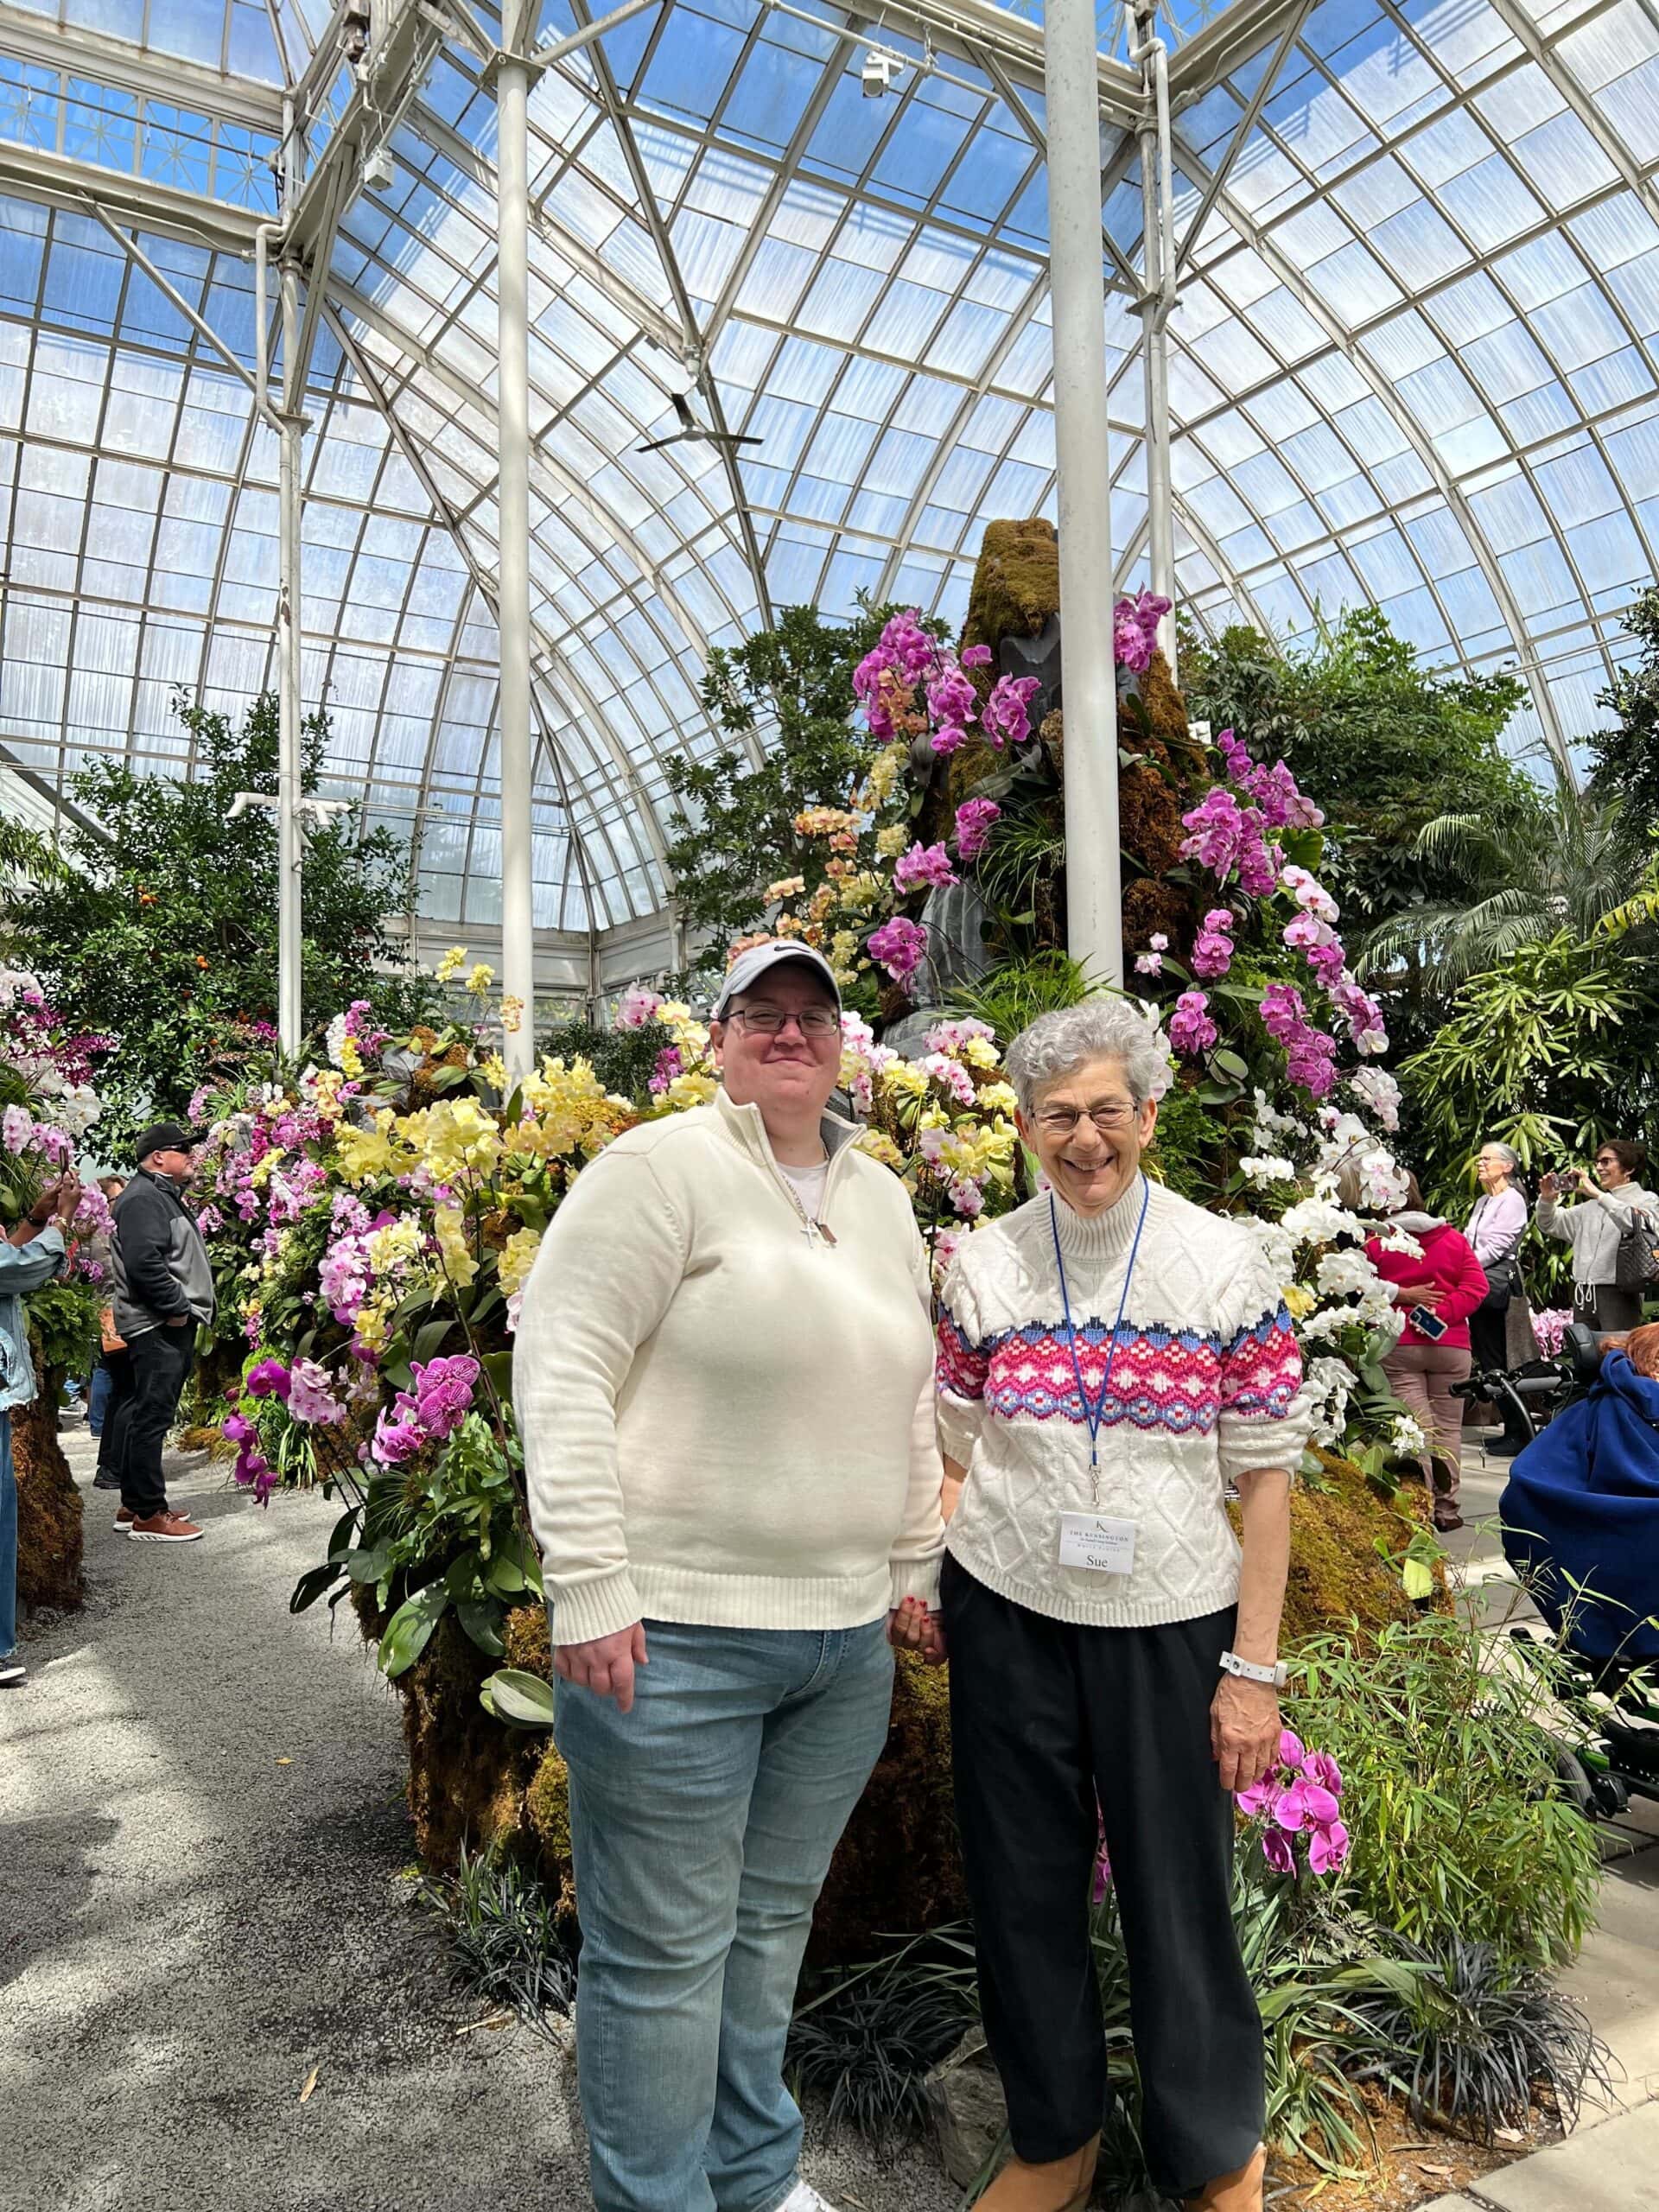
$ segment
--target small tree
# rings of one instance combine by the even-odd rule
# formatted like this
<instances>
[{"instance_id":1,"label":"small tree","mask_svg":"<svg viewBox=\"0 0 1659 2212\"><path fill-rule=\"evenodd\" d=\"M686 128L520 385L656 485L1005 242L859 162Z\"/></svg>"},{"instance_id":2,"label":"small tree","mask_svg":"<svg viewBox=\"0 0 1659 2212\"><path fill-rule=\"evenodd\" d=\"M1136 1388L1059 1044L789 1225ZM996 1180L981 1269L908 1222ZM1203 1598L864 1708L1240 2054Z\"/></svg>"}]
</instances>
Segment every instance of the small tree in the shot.
<instances>
[{"instance_id":1,"label":"small tree","mask_svg":"<svg viewBox=\"0 0 1659 2212\"><path fill-rule=\"evenodd\" d=\"M24 884L11 893L8 922L15 957L38 973L75 1022L118 1040L99 1081L106 1108L97 1135L105 1152L156 1113L182 1113L196 1088L270 1041L277 995L277 830L273 813L261 808L226 819L237 791L275 792L278 753L278 702L269 692L251 703L240 727L180 695L175 710L195 745L195 775L189 780L137 774L124 760L96 760L73 778L69 791L92 826L73 823L65 839L70 867L58 880ZM302 1020L315 1027L356 999L366 999L389 1027L407 1027L424 1006L429 988L404 968L385 918L407 902L410 862L407 845L385 828L362 836L343 817L308 841L303 876ZM315 791L327 741L327 719L319 714L304 724L303 788Z\"/></svg>"}]
</instances>

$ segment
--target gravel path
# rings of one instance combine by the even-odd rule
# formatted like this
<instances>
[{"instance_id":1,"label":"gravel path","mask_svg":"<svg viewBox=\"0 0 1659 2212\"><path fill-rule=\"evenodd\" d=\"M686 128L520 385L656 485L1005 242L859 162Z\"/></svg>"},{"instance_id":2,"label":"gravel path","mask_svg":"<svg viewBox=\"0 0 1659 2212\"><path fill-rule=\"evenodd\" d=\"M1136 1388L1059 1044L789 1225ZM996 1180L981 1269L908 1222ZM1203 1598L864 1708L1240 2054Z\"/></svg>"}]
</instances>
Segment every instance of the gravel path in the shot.
<instances>
[{"instance_id":1,"label":"gravel path","mask_svg":"<svg viewBox=\"0 0 1659 2212\"><path fill-rule=\"evenodd\" d=\"M397 1708L343 1611L333 1637L326 1606L291 1618L285 1599L298 1573L320 1558L335 1510L315 1497L282 1496L262 1515L200 1459L174 1462L169 1491L208 1530L192 1548L133 1546L111 1531L113 1500L87 1488L87 1607L23 1641L31 1682L0 1705L0 2212L486 2212L523 2202L540 2212L582 2212L590 2202L569 2078L557 2050L518 2024L467 2031L485 2011L447 1988L445 1950L415 1902ZM844 2141L809 2155L808 2176L835 2201L872 2212L950 2212L960 2200L925 2149L880 2158ZM90 1442L72 1429L67 1447L79 1482L91 1483Z\"/></svg>"}]
</instances>

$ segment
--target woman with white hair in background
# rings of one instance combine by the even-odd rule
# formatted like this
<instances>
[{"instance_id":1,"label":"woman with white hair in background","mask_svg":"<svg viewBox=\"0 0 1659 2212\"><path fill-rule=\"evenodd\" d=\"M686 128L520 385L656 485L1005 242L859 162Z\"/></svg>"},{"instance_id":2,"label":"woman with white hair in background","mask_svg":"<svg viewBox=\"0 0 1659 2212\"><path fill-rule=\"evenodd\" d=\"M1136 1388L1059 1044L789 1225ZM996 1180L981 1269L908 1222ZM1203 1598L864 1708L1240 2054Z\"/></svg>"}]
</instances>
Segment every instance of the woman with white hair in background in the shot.
<instances>
[{"instance_id":1,"label":"woman with white hair in background","mask_svg":"<svg viewBox=\"0 0 1659 2212\"><path fill-rule=\"evenodd\" d=\"M1277 1280L1252 1226L1205 1213L1145 1173L1164 1054L1139 1013L1122 1000L1099 998L1038 1019L1007 1053L1021 1136L1040 1160L1048 1188L962 1243L944 1294L938 1374L949 1518L940 1597L950 1666L955 1786L975 1923L985 2032L1007 2097L1014 2157L980 2202L984 2212L1073 2212L1092 2188L1106 2090L1106 2056L1088 1915L1098 1802L1128 1954L1146 2152L1154 2183L1213 2212L1259 2212L1265 2165L1262 2029L1232 1923L1233 1792L1256 1783L1280 1748L1278 1634L1287 1567L1289 1481L1308 1434L1299 1352ZM1230 1480L1242 1498L1242 1551L1224 1503Z\"/></svg>"},{"instance_id":2,"label":"woman with white hair in background","mask_svg":"<svg viewBox=\"0 0 1659 2212\"><path fill-rule=\"evenodd\" d=\"M1513 1369L1538 1356L1519 1263L1519 1247L1528 1227L1529 1205L1519 1182L1519 1157L1512 1147L1491 1140L1482 1146L1475 1164L1480 1188L1465 1233L1489 1283L1488 1295L1468 1319L1474 1365L1478 1373ZM1514 1401L1502 1395L1495 1401L1503 1422L1503 1435L1484 1446L1491 1456L1511 1457L1530 1440Z\"/></svg>"}]
</instances>

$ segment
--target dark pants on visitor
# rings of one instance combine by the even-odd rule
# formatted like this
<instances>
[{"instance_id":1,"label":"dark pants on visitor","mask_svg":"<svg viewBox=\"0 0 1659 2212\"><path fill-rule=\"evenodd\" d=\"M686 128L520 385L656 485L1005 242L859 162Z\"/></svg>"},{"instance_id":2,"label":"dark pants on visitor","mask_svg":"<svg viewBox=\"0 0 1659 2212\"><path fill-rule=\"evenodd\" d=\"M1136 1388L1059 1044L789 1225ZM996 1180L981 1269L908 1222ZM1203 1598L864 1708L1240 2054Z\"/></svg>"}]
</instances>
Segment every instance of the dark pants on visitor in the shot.
<instances>
[{"instance_id":1,"label":"dark pants on visitor","mask_svg":"<svg viewBox=\"0 0 1659 2212\"><path fill-rule=\"evenodd\" d=\"M145 1518L168 1510L162 1457L194 1359L195 1329L194 1322L181 1328L158 1327L130 1338L126 1357L131 1364L131 1395L111 1403L105 1429L117 1428L114 1464L119 1477L122 1501L137 1518Z\"/></svg>"},{"instance_id":2,"label":"dark pants on visitor","mask_svg":"<svg viewBox=\"0 0 1659 2212\"><path fill-rule=\"evenodd\" d=\"M1474 1366L1483 1373L1508 1370L1508 1307L1490 1308L1484 1306L1468 1317ZM1519 1446L1531 1440L1531 1433L1510 1395L1499 1392L1491 1400L1502 1421L1504 1440Z\"/></svg>"},{"instance_id":3,"label":"dark pants on visitor","mask_svg":"<svg viewBox=\"0 0 1659 2212\"><path fill-rule=\"evenodd\" d=\"M125 1348L102 1354L99 1373L108 1377L108 1386L102 1408L95 1487L118 1490L121 1486L121 1454L135 1384L130 1351Z\"/></svg>"},{"instance_id":4,"label":"dark pants on visitor","mask_svg":"<svg viewBox=\"0 0 1659 2212\"><path fill-rule=\"evenodd\" d=\"M1027 2163L1048 2163L1071 2154L1101 2129L1108 2083L1101 2003L1090 1935L1090 1894L1101 1809L1129 1970L1132 2031L1143 2089L1143 2143L1153 2182L1167 2194L1186 2194L1249 2162L1264 2134L1264 2036L1230 1912L1235 1814L1211 1751L1210 1712L1236 1621L1232 1608L1187 1621L1141 1628L1080 1627L1043 1617L995 1594L947 1554L941 1602L949 1649L955 1783L963 1858L973 1904L984 2030L1007 2095L1014 2150Z\"/></svg>"},{"instance_id":5,"label":"dark pants on visitor","mask_svg":"<svg viewBox=\"0 0 1659 2212\"><path fill-rule=\"evenodd\" d=\"M1640 1290L1622 1289L1611 1283L1575 1283L1573 1289L1573 1314L1575 1320L1585 1321L1599 1333L1620 1332L1633 1329L1641 1325L1643 1299Z\"/></svg>"}]
</instances>

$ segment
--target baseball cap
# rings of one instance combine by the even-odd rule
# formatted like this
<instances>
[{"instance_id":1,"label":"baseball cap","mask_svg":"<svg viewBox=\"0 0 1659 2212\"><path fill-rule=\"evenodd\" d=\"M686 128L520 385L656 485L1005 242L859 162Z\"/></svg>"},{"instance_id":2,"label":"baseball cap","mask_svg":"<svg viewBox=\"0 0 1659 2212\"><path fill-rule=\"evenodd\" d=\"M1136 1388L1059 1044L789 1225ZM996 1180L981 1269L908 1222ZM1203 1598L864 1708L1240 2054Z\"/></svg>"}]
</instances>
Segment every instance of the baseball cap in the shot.
<instances>
[{"instance_id":1,"label":"baseball cap","mask_svg":"<svg viewBox=\"0 0 1659 2212\"><path fill-rule=\"evenodd\" d=\"M138 1164L156 1151L169 1149L188 1152L194 1149L199 1141L194 1133L179 1122L167 1121L152 1125L142 1131L135 1141L133 1157Z\"/></svg>"},{"instance_id":2,"label":"baseball cap","mask_svg":"<svg viewBox=\"0 0 1659 2212\"><path fill-rule=\"evenodd\" d=\"M749 947L732 963L710 1011L712 1019L723 1019L733 999L753 988L766 974L787 962L805 965L823 981L837 1010L842 1011L841 991L833 970L821 952L797 939L778 939Z\"/></svg>"}]
</instances>

